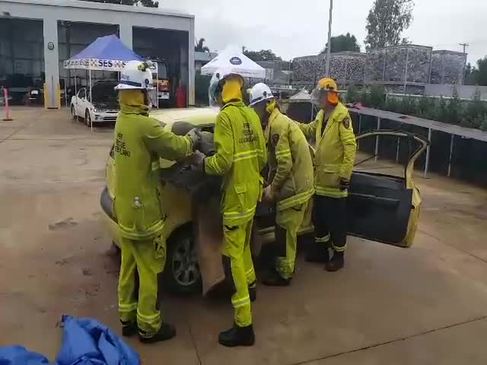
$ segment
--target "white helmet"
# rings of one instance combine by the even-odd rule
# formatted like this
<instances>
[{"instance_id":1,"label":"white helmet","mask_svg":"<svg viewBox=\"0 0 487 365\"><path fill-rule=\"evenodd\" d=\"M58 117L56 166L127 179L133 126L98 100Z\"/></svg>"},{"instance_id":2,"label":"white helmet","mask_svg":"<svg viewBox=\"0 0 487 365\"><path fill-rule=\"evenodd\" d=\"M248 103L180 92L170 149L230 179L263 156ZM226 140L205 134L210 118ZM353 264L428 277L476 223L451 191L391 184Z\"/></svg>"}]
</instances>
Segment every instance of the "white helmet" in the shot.
<instances>
[{"instance_id":1,"label":"white helmet","mask_svg":"<svg viewBox=\"0 0 487 365\"><path fill-rule=\"evenodd\" d=\"M258 84L254 85L250 91L250 102L249 106L252 106L262 101L263 101L275 98L274 97L271 90L269 86L263 83L256 83Z\"/></svg>"},{"instance_id":2,"label":"white helmet","mask_svg":"<svg viewBox=\"0 0 487 365\"><path fill-rule=\"evenodd\" d=\"M214 106L218 104L217 103L218 96L222 91L222 83L228 76L235 75L241 77L243 81L243 77L236 72L223 69L218 69L212 76L209 87L208 92L209 98L209 102L210 106Z\"/></svg>"},{"instance_id":3,"label":"white helmet","mask_svg":"<svg viewBox=\"0 0 487 365\"><path fill-rule=\"evenodd\" d=\"M120 77L119 84L115 88L115 90L153 90L153 83L152 72L151 70L154 66L152 62L148 61L129 61L125 65Z\"/></svg>"}]
</instances>

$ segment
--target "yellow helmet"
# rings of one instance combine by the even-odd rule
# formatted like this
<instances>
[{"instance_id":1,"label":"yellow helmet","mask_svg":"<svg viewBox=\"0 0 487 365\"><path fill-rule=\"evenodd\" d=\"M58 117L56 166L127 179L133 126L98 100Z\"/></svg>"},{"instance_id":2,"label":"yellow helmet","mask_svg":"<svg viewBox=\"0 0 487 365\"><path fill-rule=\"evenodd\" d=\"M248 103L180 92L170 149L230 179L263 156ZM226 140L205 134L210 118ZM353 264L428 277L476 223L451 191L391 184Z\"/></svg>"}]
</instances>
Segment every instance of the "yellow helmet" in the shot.
<instances>
[{"instance_id":1,"label":"yellow helmet","mask_svg":"<svg viewBox=\"0 0 487 365\"><path fill-rule=\"evenodd\" d=\"M338 92L338 87L336 81L331 78L323 78L318 81L318 82L317 88L320 90L324 90Z\"/></svg>"},{"instance_id":2,"label":"yellow helmet","mask_svg":"<svg viewBox=\"0 0 487 365\"><path fill-rule=\"evenodd\" d=\"M316 105L322 107L324 102L324 98L326 95L326 101L330 104L334 105L338 104L339 100L338 93L338 88L336 83L333 79L329 78L323 78L319 80L319 81L316 87L311 94L311 102Z\"/></svg>"}]
</instances>

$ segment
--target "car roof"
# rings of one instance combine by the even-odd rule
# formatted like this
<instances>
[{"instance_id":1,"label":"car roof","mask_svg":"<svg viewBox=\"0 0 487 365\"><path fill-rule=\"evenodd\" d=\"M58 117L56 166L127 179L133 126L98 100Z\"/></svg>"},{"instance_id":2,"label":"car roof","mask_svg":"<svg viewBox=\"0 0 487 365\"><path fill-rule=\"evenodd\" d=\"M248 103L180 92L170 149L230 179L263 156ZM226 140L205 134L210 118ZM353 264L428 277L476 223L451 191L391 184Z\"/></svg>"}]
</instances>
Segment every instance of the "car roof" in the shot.
<instances>
[{"instance_id":1,"label":"car roof","mask_svg":"<svg viewBox=\"0 0 487 365\"><path fill-rule=\"evenodd\" d=\"M161 109L155 109L151 111L150 116L158 120L167 124L171 124L182 121L189 122L196 125L213 124L215 123L219 110L218 108L207 107L201 108L192 107L188 108L183 108Z\"/></svg>"}]
</instances>

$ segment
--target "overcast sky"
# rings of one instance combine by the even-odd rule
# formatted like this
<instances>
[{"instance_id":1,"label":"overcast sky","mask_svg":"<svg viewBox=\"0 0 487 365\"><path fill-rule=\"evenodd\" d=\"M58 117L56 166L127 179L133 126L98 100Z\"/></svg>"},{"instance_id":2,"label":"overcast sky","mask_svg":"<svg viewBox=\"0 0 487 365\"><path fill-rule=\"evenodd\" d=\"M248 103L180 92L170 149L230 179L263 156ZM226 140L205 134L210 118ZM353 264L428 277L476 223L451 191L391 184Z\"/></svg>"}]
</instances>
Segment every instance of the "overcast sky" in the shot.
<instances>
[{"instance_id":1,"label":"overcast sky","mask_svg":"<svg viewBox=\"0 0 487 365\"><path fill-rule=\"evenodd\" d=\"M223 0L159 0L162 8L178 10L194 14L196 18L195 38L206 38L208 48L212 50L219 50L230 44L246 47L253 50L270 49L285 59L318 53L326 43L329 0L246 0L242 2ZM463 50L457 43L464 42L471 44L467 49L470 63L487 55L487 0L415 0L412 23L409 29L404 33L413 43L432 46L437 49ZM356 36L363 50L363 43L366 33L365 27L367 14L374 0L334 0L333 35L349 32Z\"/></svg>"}]
</instances>

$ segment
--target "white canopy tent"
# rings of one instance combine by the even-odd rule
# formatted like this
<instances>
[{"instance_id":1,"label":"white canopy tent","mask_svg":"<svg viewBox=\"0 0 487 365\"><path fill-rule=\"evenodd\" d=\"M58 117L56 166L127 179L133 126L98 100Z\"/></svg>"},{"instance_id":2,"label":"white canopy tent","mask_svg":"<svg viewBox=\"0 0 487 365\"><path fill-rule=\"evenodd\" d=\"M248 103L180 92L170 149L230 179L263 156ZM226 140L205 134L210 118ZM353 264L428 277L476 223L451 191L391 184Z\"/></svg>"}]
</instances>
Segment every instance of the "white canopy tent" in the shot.
<instances>
[{"instance_id":1,"label":"white canopy tent","mask_svg":"<svg viewBox=\"0 0 487 365\"><path fill-rule=\"evenodd\" d=\"M292 102L311 102L311 96L307 91L307 90L303 88L297 93L289 98L289 101Z\"/></svg>"},{"instance_id":2,"label":"white canopy tent","mask_svg":"<svg viewBox=\"0 0 487 365\"><path fill-rule=\"evenodd\" d=\"M228 72L233 72L237 73L243 77L259 79L265 79L265 75L266 73L264 68L246 56L236 47L227 47L226 49L218 53L218 55L208 63L201 68L201 75L211 75L220 70Z\"/></svg>"}]
</instances>

